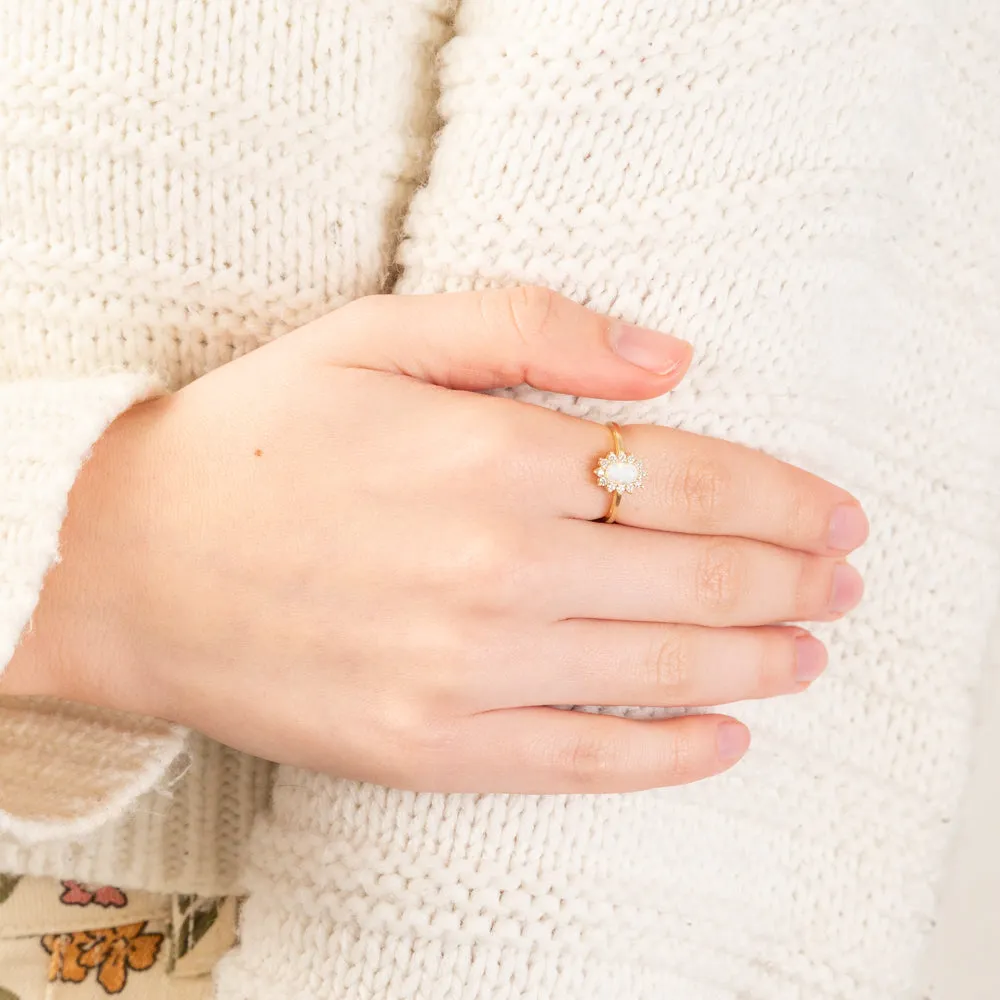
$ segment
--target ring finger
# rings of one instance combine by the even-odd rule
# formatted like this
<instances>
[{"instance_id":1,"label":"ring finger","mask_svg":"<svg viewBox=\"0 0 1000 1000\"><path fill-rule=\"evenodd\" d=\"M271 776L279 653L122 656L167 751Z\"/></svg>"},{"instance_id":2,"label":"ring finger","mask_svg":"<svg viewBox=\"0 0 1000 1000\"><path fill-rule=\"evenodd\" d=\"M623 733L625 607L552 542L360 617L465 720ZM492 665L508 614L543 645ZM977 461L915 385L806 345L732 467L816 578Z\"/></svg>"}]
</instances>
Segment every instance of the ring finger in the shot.
<instances>
[{"instance_id":1,"label":"ring finger","mask_svg":"<svg viewBox=\"0 0 1000 1000\"><path fill-rule=\"evenodd\" d=\"M624 448L642 461L647 474L643 487L624 496L617 517L619 523L642 528L711 536L740 536L822 555L842 557L866 541L869 523L857 500L848 492L804 470L738 444L668 428L638 424L622 428ZM533 407L522 414L530 423L521 436L540 449L538 463L551 485L558 511L565 516L589 520L603 516L609 508L609 493L598 485L594 470L599 456L609 452L612 437L602 425Z\"/></svg>"}]
</instances>

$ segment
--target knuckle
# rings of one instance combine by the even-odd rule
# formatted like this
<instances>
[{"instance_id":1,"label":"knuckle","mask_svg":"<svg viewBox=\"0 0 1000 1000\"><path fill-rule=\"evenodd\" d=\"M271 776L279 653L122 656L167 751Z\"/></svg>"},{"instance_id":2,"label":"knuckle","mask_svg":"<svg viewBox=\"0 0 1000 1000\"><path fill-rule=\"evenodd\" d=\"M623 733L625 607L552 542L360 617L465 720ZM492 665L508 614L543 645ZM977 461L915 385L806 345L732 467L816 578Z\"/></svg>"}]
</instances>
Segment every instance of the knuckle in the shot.
<instances>
[{"instance_id":1,"label":"knuckle","mask_svg":"<svg viewBox=\"0 0 1000 1000\"><path fill-rule=\"evenodd\" d=\"M595 789L605 787L618 771L618 756L617 749L611 741L588 735L577 737L562 748L558 756L557 769L566 774L580 787Z\"/></svg>"},{"instance_id":2,"label":"knuckle","mask_svg":"<svg viewBox=\"0 0 1000 1000\"><path fill-rule=\"evenodd\" d=\"M411 670L405 676L417 698L423 701L438 716L451 717L464 712L474 704L477 693L476 679L483 674L485 652L493 646L493 636L489 635L484 622L475 616L460 615L429 629L425 625L420 631L431 634L410 658Z\"/></svg>"},{"instance_id":3,"label":"knuckle","mask_svg":"<svg viewBox=\"0 0 1000 1000\"><path fill-rule=\"evenodd\" d=\"M459 482L478 483L484 478L492 484L502 477L525 445L516 422L509 419L502 419L502 411L491 407L470 405L458 410L455 418L463 433L454 435L443 455L435 455L435 462L443 460L445 473ZM435 465L434 475L442 475L441 471ZM476 396L474 403L482 403L484 399Z\"/></svg>"},{"instance_id":4,"label":"knuckle","mask_svg":"<svg viewBox=\"0 0 1000 1000\"><path fill-rule=\"evenodd\" d=\"M520 285L504 291L508 329L523 341L528 342L545 333L555 307L556 294L551 290L542 286L532 285Z\"/></svg>"},{"instance_id":5,"label":"knuckle","mask_svg":"<svg viewBox=\"0 0 1000 1000\"><path fill-rule=\"evenodd\" d=\"M427 718L419 729L411 733L410 744L418 754L426 758L439 758L453 750L456 743L456 732L454 726L439 718Z\"/></svg>"},{"instance_id":6,"label":"knuckle","mask_svg":"<svg viewBox=\"0 0 1000 1000\"><path fill-rule=\"evenodd\" d=\"M756 645L756 653L753 659L753 669L750 681L754 686L753 690L757 695L765 696L773 692L784 690L787 686L787 679L794 674L795 653L794 646L794 633L787 629L765 629Z\"/></svg>"},{"instance_id":7,"label":"knuckle","mask_svg":"<svg viewBox=\"0 0 1000 1000\"><path fill-rule=\"evenodd\" d=\"M793 540L814 539L825 542L824 534L825 526L822 522L822 517L814 497L801 489L795 489L788 492L785 522L787 537Z\"/></svg>"},{"instance_id":8,"label":"knuckle","mask_svg":"<svg viewBox=\"0 0 1000 1000\"><path fill-rule=\"evenodd\" d=\"M448 543L447 563L444 573L447 589L459 595L463 604L495 611L505 611L531 597L532 581L538 576L534 571L540 560L539 545L527 528L513 524L491 525L472 530Z\"/></svg>"},{"instance_id":9,"label":"knuckle","mask_svg":"<svg viewBox=\"0 0 1000 1000\"><path fill-rule=\"evenodd\" d=\"M659 641L655 647L652 659L653 669L652 681L654 690L675 697L687 692L690 682L690 660L686 643L678 636L671 634Z\"/></svg>"},{"instance_id":10,"label":"knuckle","mask_svg":"<svg viewBox=\"0 0 1000 1000\"><path fill-rule=\"evenodd\" d=\"M731 472L720 462L696 455L686 463L677 482L677 498L686 514L698 524L707 527L715 526L723 519L731 481Z\"/></svg>"},{"instance_id":11,"label":"knuckle","mask_svg":"<svg viewBox=\"0 0 1000 1000\"><path fill-rule=\"evenodd\" d=\"M433 755L444 751L454 743L455 735L454 730L442 713L419 698L396 698L381 708L378 730L382 741L397 747L412 755Z\"/></svg>"},{"instance_id":12,"label":"knuckle","mask_svg":"<svg viewBox=\"0 0 1000 1000\"><path fill-rule=\"evenodd\" d=\"M484 586L504 572L513 547L511 534L491 525L468 532L465 537L457 540L450 546L451 552L450 557L454 580L462 586Z\"/></svg>"},{"instance_id":13,"label":"knuckle","mask_svg":"<svg viewBox=\"0 0 1000 1000\"><path fill-rule=\"evenodd\" d=\"M670 737L666 751L665 768L666 776L671 783L680 784L692 780L696 775L697 758L694 743L690 735L684 728L676 726Z\"/></svg>"},{"instance_id":14,"label":"knuckle","mask_svg":"<svg viewBox=\"0 0 1000 1000\"><path fill-rule=\"evenodd\" d=\"M548 556L547 542L543 533L527 525L514 525L505 532L499 559L501 566L500 574L492 578L492 590L495 606L503 611L509 612L519 608L536 607L546 598L546 590L551 587L551 574L545 570L552 563Z\"/></svg>"},{"instance_id":15,"label":"knuckle","mask_svg":"<svg viewBox=\"0 0 1000 1000\"><path fill-rule=\"evenodd\" d=\"M418 729L399 733L393 738L384 739L373 754L370 744L365 753L373 757L374 770L369 780L391 787L431 791L441 790L454 780L456 760L462 760L464 740L459 726L445 722L431 722Z\"/></svg>"},{"instance_id":16,"label":"knuckle","mask_svg":"<svg viewBox=\"0 0 1000 1000\"><path fill-rule=\"evenodd\" d=\"M475 432L479 440L471 445L472 453L469 457L470 462L463 466L467 469L471 466L476 473L494 480L501 474L507 475L519 457L528 451L529 442L522 426L506 409L497 410L475 423Z\"/></svg>"},{"instance_id":17,"label":"knuckle","mask_svg":"<svg viewBox=\"0 0 1000 1000\"><path fill-rule=\"evenodd\" d=\"M385 300L385 295L369 294L353 300L344 305L332 314L343 322L359 328L367 328L373 326L379 317L379 312Z\"/></svg>"},{"instance_id":18,"label":"knuckle","mask_svg":"<svg viewBox=\"0 0 1000 1000\"><path fill-rule=\"evenodd\" d=\"M757 676L758 689L765 693L773 690L782 690L787 687L788 679L794 676L796 657L794 631L786 628L773 630L771 642L764 642L758 659Z\"/></svg>"},{"instance_id":19,"label":"knuckle","mask_svg":"<svg viewBox=\"0 0 1000 1000\"><path fill-rule=\"evenodd\" d=\"M706 545L697 567L695 585L695 597L699 606L713 616L723 616L734 611L741 600L745 573L744 557L736 543L725 541L718 541Z\"/></svg>"},{"instance_id":20,"label":"knuckle","mask_svg":"<svg viewBox=\"0 0 1000 1000\"><path fill-rule=\"evenodd\" d=\"M796 617L803 619L825 614L828 609L829 596L832 585L833 561L806 554L797 553L792 556L796 561L794 602L796 609Z\"/></svg>"}]
</instances>

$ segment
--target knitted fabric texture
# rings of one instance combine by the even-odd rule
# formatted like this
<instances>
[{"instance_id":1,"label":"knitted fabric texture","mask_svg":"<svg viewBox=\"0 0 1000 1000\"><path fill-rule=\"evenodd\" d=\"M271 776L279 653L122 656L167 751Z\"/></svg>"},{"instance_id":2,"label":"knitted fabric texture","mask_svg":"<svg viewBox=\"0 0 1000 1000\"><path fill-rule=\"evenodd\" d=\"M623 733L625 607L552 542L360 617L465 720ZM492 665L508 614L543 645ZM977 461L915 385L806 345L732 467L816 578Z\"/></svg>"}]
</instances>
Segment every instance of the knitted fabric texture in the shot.
<instances>
[{"instance_id":1,"label":"knitted fabric texture","mask_svg":"<svg viewBox=\"0 0 1000 1000\"><path fill-rule=\"evenodd\" d=\"M48 704L47 727L43 730L35 713L26 713L22 702L0 700L0 745L4 760L23 765L25 775L36 780L39 775L58 783L51 796L66 810L87 816L86 803L79 805L74 794L80 788L93 788L95 780L116 781L123 760L137 759L163 769L163 780L130 802L124 797L122 784L113 785L106 809L114 817L89 833L71 820L40 842L0 836L0 872L76 879L97 885L115 883L154 892L211 895L238 891L241 885L243 852L255 816L267 806L274 766L194 734L188 736L182 751L166 766L149 748L149 739L135 718L117 732L116 755L108 755L106 743L66 728L68 706ZM23 811L26 797L5 769L1 791ZM36 743L41 748L34 754L24 752Z\"/></svg>"},{"instance_id":2,"label":"knitted fabric texture","mask_svg":"<svg viewBox=\"0 0 1000 1000\"><path fill-rule=\"evenodd\" d=\"M280 769L271 816L259 823L250 856L242 950L224 960L217 984L223 1000L273 997L266 970L280 968L282 996L393 1000L515 1000L883 1000L907 996L915 955L933 918L935 885L963 781L976 686L1000 577L996 390L1000 373L1000 184L997 180L1000 8L990 1L858 0L684 0L660 4L605 0L465 0L442 61L443 126L426 188L415 198L401 255L403 292L458 290L522 281L546 284L594 307L693 339L696 363L682 387L667 398L626 405L517 389L516 397L595 420L652 421L758 446L856 490L871 515L874 534L856 561L867 577L868 598L847 621L823 629L833 667L807 696L737 706L756 736L747 759L726 776L696 786L624 796L435 796L386 791Z\"/></svg>"},{"instance_id":3,"label":"knitted fabric texture","mask_svg":"<svg viewBox=\"0 0 1000 1000\"><path fill-rule=\"evenodd\" d=\"M378 291L388 282L394 234L416 183L424 173L433 129L433 60L447 27L436 5L422 0L290 0L65 4L62 0L0 3L0 670L6 665L36 606L45 573L58 557L58 536L72 483L93 442L122 410L151 394L176 387L358 296ZM160 723L77 707L0 702L0 868L207 895L231 892L249 825L261 802L268 765L192 739L181 757L184 734ZM23 843L61 837L32 852Z\"/></svg>"},{"instance_id":4,"label":"knitted fabric texture","mask_svg":"<svg viewBox=\"0 0 1000 1000\"><path fill-rule=\"evenodd\" d=\"M225 960L216 983L222 1000L335 997L339 1000L883 1000L904 997L916 950L933 916L933 891L962 780L982 648L1000 584L997 420L1000 186L997 182L1000 12L993 0L799 0L464 0L435 82L434 56L447 31L444 0L206 0L202 3L18 0L0 6L0 629L8 653L29 620L45 570L55 558L69 484L103 426L134 399L182 384L353 297L385 287L397 222L427 165L438 82L443 121L426 186L412 202L398 290L419 293L534 280L627 319L673 330L695 342L697 364L682 388L665 399L626 405L517 390L515 396L593 419L648 420L743 441L832 478L858 493L873 519L873 539L858 558L870 595L851 620L826 629L834 666L806 697L737 707L756 732L752 754L731 774L697 786L625 796L447 796L406 794L280 768L271 813L257 818L243 875L233 875L266 785L267 766L190 737L182 755L170 727L59 707L76 734L40 752L56 718L50 703L0 705L0 807L6 816L0 867L171 890L229 891L234 880L253 891L242 920L244 947ZM26 848L11 837L60 828L68 839ZM132 843L163 845L137 858Z\"/></svg>"}]
</instances>

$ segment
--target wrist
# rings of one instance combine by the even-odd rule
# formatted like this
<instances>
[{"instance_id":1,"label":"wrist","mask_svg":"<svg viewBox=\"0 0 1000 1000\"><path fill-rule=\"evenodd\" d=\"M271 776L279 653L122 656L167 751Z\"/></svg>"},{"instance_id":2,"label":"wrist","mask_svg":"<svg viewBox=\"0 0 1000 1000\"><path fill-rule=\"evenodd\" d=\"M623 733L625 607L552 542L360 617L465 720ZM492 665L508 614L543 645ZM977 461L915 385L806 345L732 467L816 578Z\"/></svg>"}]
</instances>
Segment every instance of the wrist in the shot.
<instances>
[{"instance_id":1,"label":"wrist","mask_svg":"<svg viewBox=\"0 0 1000 1000\"><path fill-rule=\"evenodd\" d=\"M131 699L125 666L132 660L123 619L123 581L115 580L124 560L115 539L115 525L129 499L122 474L124 449L138 414L149 403L142 403L120 415L99 438L82 467L68 497L67 513L59 534L59 556L46 575L35 611L0 681L0 694L23 696L41 695L123 709Z\"/></svg>"}]
</instances>

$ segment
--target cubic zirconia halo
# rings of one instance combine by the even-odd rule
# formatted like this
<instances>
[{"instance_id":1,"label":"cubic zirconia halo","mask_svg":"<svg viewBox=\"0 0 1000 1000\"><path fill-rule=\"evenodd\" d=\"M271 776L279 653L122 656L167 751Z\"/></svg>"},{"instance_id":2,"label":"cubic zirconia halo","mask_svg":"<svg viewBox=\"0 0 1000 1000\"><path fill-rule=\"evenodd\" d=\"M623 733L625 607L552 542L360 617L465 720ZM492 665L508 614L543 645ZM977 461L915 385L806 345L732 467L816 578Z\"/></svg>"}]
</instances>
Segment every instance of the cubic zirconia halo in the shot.
<instances>
[{"instance_id":1,"label":"cubic zirconia halo","mask_svg":"<svg viewBox=\"0 0 1000 1000\"><path fill-rule=\"evenodd\" d=\"M643 461L632 454L624 451L612 451L598 460L598 466L593 470L597 477L598 483L610 493L618 493L620 497L625 493L632 493L642 487L646 477L646 471Z\"/></svg>"}]
</instances>

